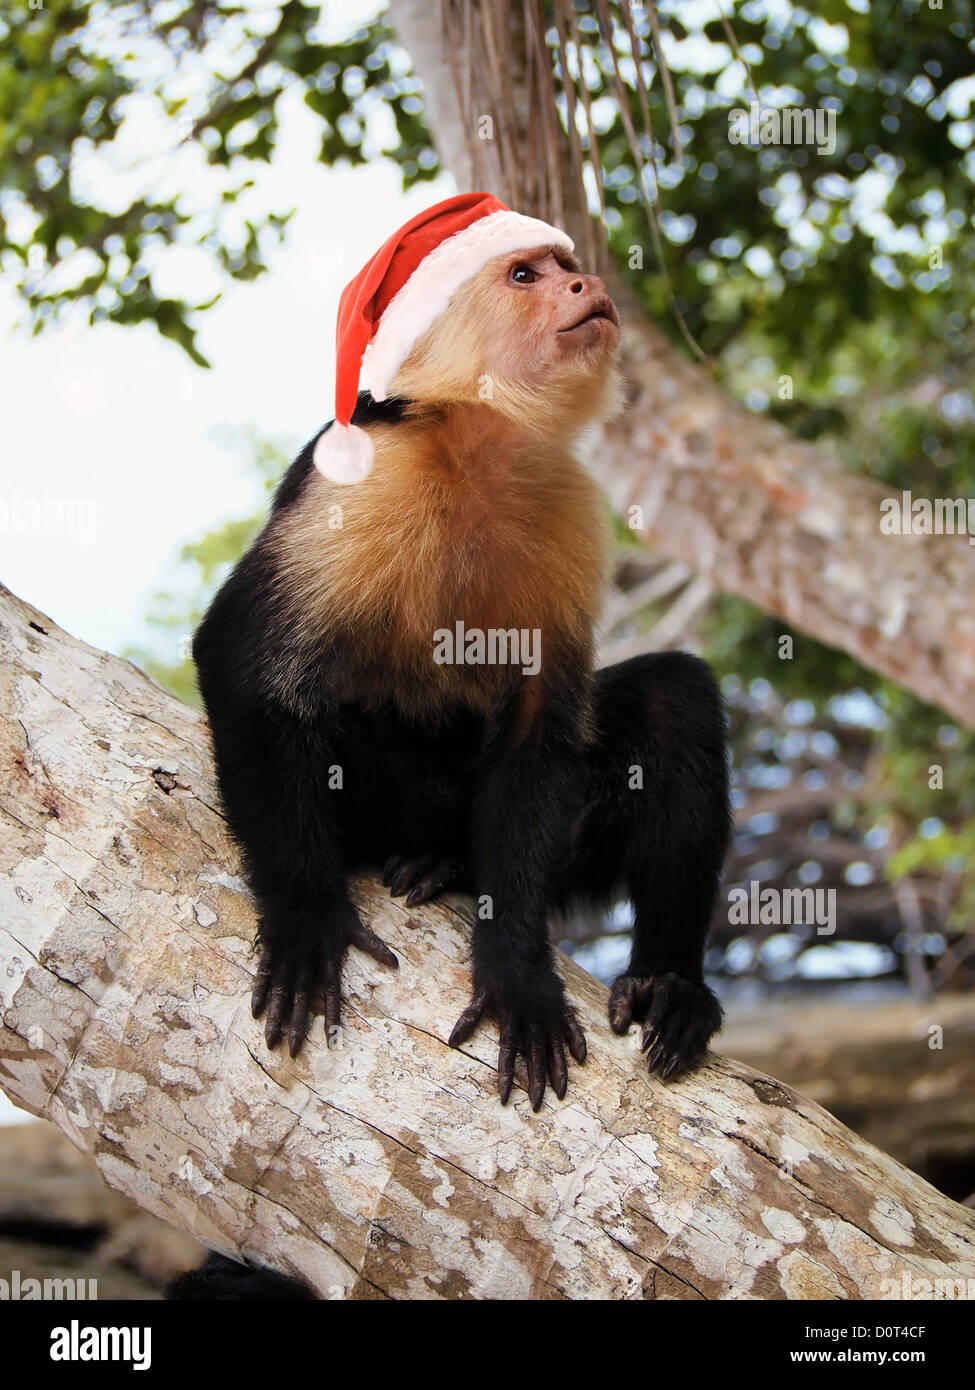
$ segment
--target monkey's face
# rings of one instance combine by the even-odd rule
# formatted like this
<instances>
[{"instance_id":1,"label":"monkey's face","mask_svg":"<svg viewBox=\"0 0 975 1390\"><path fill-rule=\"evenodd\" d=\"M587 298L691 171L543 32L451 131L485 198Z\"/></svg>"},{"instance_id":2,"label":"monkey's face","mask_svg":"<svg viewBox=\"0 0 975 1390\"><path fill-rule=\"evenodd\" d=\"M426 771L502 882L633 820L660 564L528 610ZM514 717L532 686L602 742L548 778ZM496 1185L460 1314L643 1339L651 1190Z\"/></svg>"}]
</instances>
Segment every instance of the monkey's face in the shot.
<instances>
[{"instance_id":1,"label":"monkey's face","mask_svg":"<svg viewBox=\"0 0 975 1390\"><path fill-rule=\"evenodd\" d=\"M618 314L600 278L583 273L574 258L560 249L545 247L495 258L453 296L445 312L415 345L392 385L392 392L416 400L483 403L526 425L557 433L596 418L608 418L618 408L619 384L616 362L620 336Z\"/></svg>"},{"instance_id":2,"label":"monkey's face","mask_svg":"<svg viewBox=\"0 0 975 1390\"><path fill-rule=\"evenodd\" d=\"M544 251L536 255L498 258L494 278L504 302L503 315L523 345L521 356L525 369L545 372L579 361L585 370L592 370L619 342L619 318L600 277L583 274L575 259L563 252ZM499 359L510 349L509 335L499 318L492 346Z\"/></svg>"}]
</instances>

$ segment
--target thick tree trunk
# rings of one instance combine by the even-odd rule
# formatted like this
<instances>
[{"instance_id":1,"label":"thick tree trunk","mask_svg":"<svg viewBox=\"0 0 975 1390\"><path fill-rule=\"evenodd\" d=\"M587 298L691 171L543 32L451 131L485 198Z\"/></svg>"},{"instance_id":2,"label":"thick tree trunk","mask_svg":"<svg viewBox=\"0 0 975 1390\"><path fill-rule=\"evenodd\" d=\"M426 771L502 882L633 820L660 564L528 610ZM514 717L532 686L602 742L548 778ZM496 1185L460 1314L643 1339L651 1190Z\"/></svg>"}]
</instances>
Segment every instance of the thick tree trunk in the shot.
<instances>
[{"instance_id":1,"label":"thick tree trunk","mask_svg":"<svg viewBox=\"0 0 975 1390\"><path fill-rule=\"evenodd\" d=\"M624 320L624 367L630 388L628 409L622 419L604 432L591 451L592 466L624 520L640 523L634 532L661 553L693 567L716 591L737 594L808 635L849 654L975 728L975 551L964 536L887 536L880 532L882 486L845 472L825 450L802 442L772 422L737 405L715 388L703 368L689 361L647 319L629 291L614 285ZM469 188L473 168L467 149L477 150L484 169L495 171L497 196L511 198L522 180L518 167L464 122L449 64L445 35L428 0L390 0L391 18L425 88L426 114L445 164L461 189ZM532 112L519 45L513 44L505 66L512 92L503 112L477 112L505 125L508 149L527 149ZM554 201L571 209L575 202L569 161L563 160L564 186ZM569 230L582 242L577 217ZM481 0L471 0L472 15L481 8Z\"/></svg>"},{"instance_id":2,"label":"thick tree trunk","mask_svg":"<svg viewBox=\"0 0 975 1390\"><path fill-rule=\"evenodd\" d=\"M567 960L561 964L591 1044L588 1063L572 1070L569 1098L533 1114L523 1091L503 1110L496 1099L497 1032L485 1025L462 1052L444 1041L467 999L468 905L460 899L409 912L367 876L356 881L358 904L401 958L397 973L356 955L347 962L342 1045L328 1052L318 1026L299 1060L268 1052L248 1009L254 916L218 806L204 723L129 664L74 640L4 590L0 605L0 859L0 1084L14 1101L54 1123L91 1156L108 1183L157 1215L214 1246L299 1274L327 1296L363 1298L854 1298L898 1295L906 1280L975 1279L975 1215L947 1199L788 1087L720 1057L675 1086L648 1079L634 1036L618 1039L607 1028L605 990Z\"/></svg>"}]
</instances>

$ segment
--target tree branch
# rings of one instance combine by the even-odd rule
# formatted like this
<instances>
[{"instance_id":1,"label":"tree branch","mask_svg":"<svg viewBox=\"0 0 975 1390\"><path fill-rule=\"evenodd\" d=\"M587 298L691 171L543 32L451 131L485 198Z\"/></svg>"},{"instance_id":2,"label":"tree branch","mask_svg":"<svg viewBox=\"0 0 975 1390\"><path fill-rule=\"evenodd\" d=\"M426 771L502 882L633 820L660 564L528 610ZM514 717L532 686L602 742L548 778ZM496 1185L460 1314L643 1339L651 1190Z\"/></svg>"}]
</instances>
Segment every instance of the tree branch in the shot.
<instances>
[{"instance_id":1,"label":"tree branch","mask_svg":"<svg viewBox=\"0 0 975 1390\"><path fill-rule=\"evenodd\" d=\"M469 904L460 898L409 912L367 875L354 883L359 907L401 957L397 973L354 954L347 963L342 1045L328 1052L318 1025L299 1060L268 1051L248 1009L254 915L218 805L205 725L128 663L76 641L4 590L0 595L0 756L4 762L0 800L0 1084L16 1103L52 1121L92 1158L106 1181L146 1209L218 1248L301 1276L327 1296L357 1298L856 1298L883 1295L885 1279L975 1277L975 1214L962 1209L785 1086L719 1056L677 1086L649 1079L634 1037L617 1039L607 1027L605 990L567 960L561 966L591 1043L589 1061L572 1072L569 1099L533 1114L523 1091L503 1110L496 1098L497 1031L485 1025L462 1052L444 1041L467 999Z\"/></svg>"}]
</instances>

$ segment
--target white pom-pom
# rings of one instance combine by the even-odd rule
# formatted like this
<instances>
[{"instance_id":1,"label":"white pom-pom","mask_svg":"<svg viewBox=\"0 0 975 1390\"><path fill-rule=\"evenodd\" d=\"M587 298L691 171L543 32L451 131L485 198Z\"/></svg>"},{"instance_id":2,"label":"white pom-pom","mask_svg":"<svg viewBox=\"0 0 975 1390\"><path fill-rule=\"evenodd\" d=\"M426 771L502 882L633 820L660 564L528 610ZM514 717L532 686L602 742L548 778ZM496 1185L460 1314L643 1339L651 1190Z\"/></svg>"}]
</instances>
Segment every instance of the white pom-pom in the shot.
<instances>
[{"instance_id":1,"label":"white pom-pom","mask_svg":"<svg viewBox=\"0 0 975 1390\"><path fill-rule=\"evenodd\" d=\"M368 434L357 426L344 426L335 421L317 440L313 454L313 461L317 469L330 481L340 484L353 484L361 481L371 472L373 461L373 446Z\"/></svg>"}]
</instances>

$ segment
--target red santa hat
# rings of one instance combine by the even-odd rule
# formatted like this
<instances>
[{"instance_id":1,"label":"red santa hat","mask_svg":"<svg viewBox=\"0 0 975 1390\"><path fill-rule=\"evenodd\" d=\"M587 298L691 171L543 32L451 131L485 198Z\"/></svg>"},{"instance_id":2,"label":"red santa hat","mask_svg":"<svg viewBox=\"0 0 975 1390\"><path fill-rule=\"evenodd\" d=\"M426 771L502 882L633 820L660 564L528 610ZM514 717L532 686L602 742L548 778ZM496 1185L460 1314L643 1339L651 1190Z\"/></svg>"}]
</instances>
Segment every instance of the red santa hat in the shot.
<instances>
[{"instance_id":1,"label":"red santa hat","mask_svg":"<svg viewBox=\"0 0 975 1390\"><path fill-rule=\"evenodd\" d=\"M335 421L316 441L313 463L333 482L350 483L362 480L372 468L372 444L366 431L350 424L359 388L360 369L365 359L372 396L379 401L385 400L391 382L417 340L442 315L455 292L496 256L543 246L559 246L571 252L574 242L562 231L539 220L512 211L490 194L474 192L449 198L417 214L386 241L342 292L337 319Z\"/></svg>"}]
</instances>

